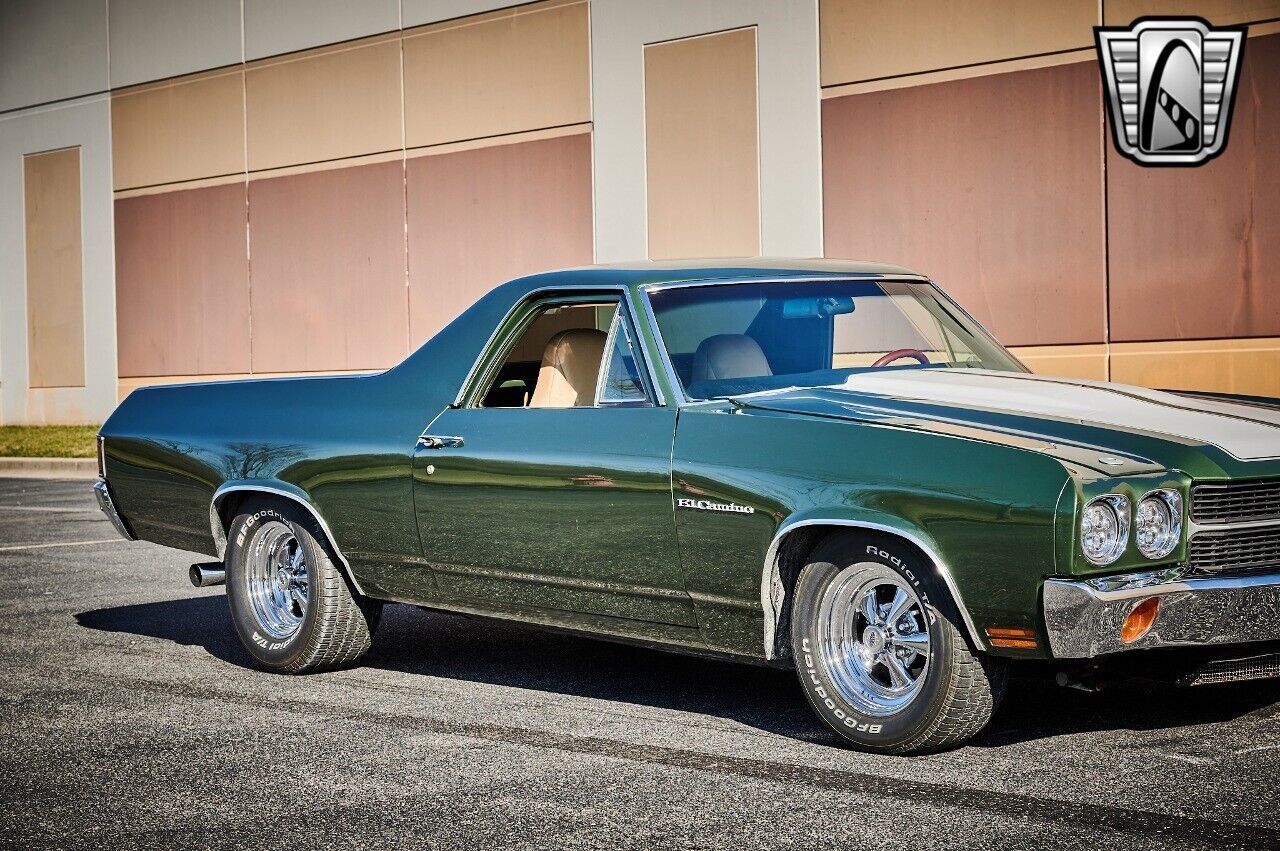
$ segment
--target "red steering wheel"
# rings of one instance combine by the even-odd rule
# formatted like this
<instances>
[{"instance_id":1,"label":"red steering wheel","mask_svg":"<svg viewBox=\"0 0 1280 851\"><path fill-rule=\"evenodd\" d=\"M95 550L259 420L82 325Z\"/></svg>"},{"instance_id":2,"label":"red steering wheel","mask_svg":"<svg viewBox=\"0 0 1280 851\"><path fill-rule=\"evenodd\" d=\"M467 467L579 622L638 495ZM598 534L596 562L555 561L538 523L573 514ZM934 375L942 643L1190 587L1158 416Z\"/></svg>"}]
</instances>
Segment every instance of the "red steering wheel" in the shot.
<instances>
[{"instance_id":1,"label":"red steering wheel","mask_svg":"<svg viewBox=\"0 0 1280 851\"><path fill-rule=\"evenodd\" d=\"M909 357L914 359L923 365L928 365L930 362L926 354L918 349L908 348L904 348L889 352L877 359L872 365L874 367L883 367L897 360Z\"/></svg>"}]
</instances>

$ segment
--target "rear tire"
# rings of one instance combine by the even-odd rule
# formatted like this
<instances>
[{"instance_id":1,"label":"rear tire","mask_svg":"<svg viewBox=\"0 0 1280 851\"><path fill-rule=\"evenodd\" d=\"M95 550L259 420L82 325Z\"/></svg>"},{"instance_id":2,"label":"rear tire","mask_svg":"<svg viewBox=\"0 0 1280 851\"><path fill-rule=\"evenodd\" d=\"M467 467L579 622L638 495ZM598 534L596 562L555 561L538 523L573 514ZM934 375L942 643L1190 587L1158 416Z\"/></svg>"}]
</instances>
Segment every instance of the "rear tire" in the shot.
<instances>
[{"instance_id":1,"label":"rear tire","mask_svg":"<svg viewBox=\"0 0 1280 851\"><path fill-rule=\"evenodd\" d=\"M792 649L803 691L817 714L841 739L861 750L900 755L927 753L958 746L976 735L990 720L1004 691L1007 671L1002 661L972 652L962 631L956 605L917 550L894 538L868 535L839 535L820 544L796 580L791 621Z\"/></svg>"},{"instance_id":2,"label":"rear tire","mask_svg":"<svg viewBox=\"0 0 1280 851\"><path fill-rule=\"evenodd\" d=\"M275 672L296 674L335 669L353 664L371 648L373 635L381 615L382 603L358 596L336 564L323 531L314 516L287 502L255 499L245 503L231 525L226 553L227 595L233 624L244 647L261 666Z\"/></svg>"}]
</instances>

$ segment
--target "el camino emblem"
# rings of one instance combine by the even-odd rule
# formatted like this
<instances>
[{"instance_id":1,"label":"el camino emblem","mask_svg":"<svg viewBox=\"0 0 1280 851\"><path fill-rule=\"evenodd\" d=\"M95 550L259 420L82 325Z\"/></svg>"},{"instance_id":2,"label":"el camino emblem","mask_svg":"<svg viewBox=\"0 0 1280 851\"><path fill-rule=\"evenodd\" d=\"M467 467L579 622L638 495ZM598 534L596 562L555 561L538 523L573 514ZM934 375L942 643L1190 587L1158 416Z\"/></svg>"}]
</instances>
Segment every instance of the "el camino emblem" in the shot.
<instances>
[{"instance_id":1,"label":"el camino emblem","mask_svg":"<svg viewBox=\"0 0 1280 851\"><path fill-rule=\"evenodd\" d=\"M1142 165L1196 166L1222 153L1226 144L1246 28L1212 28L1200 18L1141 19L1126 28L1095 27L1097 48L1108 95L1114 142L1120 154Z\"/></svg>"},{"instance_id":2,"label":"el camino emblem","mask_svg":"<svg viewBox=\"0 0 1280 851\"><path fill-rule=\"evenodd\" d=\"M677 498L677 506L681 508L689 508L708 511L748 514L754 514L754 507L741 505L734 503L717 502L703 499Z\"/></svg>"}]
</instances>

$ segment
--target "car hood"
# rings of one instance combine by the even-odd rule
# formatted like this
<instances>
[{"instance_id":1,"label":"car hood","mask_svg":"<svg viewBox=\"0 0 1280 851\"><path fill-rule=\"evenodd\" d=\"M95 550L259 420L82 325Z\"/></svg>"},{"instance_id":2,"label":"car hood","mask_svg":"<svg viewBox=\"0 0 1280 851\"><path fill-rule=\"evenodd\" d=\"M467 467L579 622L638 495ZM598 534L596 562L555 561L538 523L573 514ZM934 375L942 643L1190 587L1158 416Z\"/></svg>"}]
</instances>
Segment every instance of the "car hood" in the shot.
<instances>
[{"instance_id":1,"label":"car hood","mask_svg":"<svg viewBox=\"0 0 1280 851\"><path fill-rule=\"evenodd\" d=\"M882 423L1023 446L1108 474L1193 466L1191 456L1216 455L1218 475L1229 466L1236 475L1241 464L1280 458L1280 404L1247 403L1167 392L1119 384L972 369L893 369L852 374L843 384L809 389L792 389L733 397L734 404L748 408Z\"/></svg>"}]
</instances>

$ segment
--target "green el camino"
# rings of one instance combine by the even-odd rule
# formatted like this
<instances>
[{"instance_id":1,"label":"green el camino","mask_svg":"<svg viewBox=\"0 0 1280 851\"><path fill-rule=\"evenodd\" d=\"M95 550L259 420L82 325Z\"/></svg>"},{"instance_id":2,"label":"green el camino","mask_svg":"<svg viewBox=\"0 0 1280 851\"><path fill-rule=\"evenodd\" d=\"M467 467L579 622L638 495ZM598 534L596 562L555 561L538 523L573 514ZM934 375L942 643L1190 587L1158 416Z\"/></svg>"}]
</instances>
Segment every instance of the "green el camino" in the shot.
<instances>
[{"instance_id":1,"label":"green el camino","mask_svg":"<svg viewBox=\"0 0 1280 851\"><path fill-rule=\"evenodd\" d=\"M1196 682L1276 675L1280 629L1280 400L1169 392L1033 375L935 285L909 270L879 264L805 260L746 260L591 267L524 277L494 289L401 364L376 375L255 380L146 388L133 392L101 428L98 500L121 534L217 558L190 569L196 585L226 583L232 621L248 652L266 669L300 674L354 663L369 649L383 603L398 602L793 668L814 710L838 735L860 749L903 754L938 750L968 740L989 722L1014 664L1050 661L1075 682L1105 664L1182 660Z\"/></svg>"}]
</instances>

